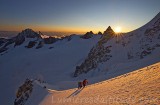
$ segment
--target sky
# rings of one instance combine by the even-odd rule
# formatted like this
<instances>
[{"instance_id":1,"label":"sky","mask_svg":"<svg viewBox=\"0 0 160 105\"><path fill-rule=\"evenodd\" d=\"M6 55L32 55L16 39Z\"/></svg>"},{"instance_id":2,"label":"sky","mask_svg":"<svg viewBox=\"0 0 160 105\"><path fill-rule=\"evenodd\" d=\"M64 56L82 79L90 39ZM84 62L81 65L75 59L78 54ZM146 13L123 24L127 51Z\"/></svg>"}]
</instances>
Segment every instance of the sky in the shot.
<instances>
[{"instance_id":1,"label":"sky","mask_svg":"<svg viewBox=\"0 0 160 105\"><path fill-rule=\"evenodd\" d=\"M0 0L0 30L3 31L20 31L26 28L32 28L33 30L40 31L46 31L69 32L84 32L91 31L96 32L101 31L103 32L109 26L111 26L114 30L116 27L120 27L122 32L128 32L133 30L142 26L148 22L156 15L160 12L160 0Z\"/></svg>"}]
</instances>

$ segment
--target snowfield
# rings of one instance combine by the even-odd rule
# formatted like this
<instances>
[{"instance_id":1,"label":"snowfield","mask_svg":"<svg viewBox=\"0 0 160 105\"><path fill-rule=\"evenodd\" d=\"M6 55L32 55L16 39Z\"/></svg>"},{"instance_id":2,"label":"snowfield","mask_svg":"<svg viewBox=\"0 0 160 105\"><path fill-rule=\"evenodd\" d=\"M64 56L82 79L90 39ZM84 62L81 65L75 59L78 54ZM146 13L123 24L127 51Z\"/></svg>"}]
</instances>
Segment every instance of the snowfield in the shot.
<instances>
[{"instance_id":1,"label":"snowfield","mask_svg":"<svg viewBox=\"0 0 160 105\"><path fill-rule=\"evenodd\" d=\"M160 103L160 63L157 63L141 69L139 69L130 73L125 74L108 80L91 85L79 90L76 88L68 90L60 91L52 90L48 89L48 94L40 104L41 105L159 105Z\"/></svg>"}]
</instances>

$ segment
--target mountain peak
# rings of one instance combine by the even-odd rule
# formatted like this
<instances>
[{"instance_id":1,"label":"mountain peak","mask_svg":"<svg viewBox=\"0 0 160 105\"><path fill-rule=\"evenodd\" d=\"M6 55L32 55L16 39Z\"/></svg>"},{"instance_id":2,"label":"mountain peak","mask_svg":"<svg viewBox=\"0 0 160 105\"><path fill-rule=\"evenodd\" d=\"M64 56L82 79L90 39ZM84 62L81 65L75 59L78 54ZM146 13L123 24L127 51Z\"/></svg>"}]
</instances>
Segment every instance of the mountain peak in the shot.
<instances>
[{"instance_id":1,"label":"mountain peak","mask_svg":"<svg viewBox=\"0 0 160 105\"><path fill-rule=\"evenodd\" d=\"M20 45L25 41L25 38L41 38L41 35L35 32L31 29L27 28L28 29L22 30L22 32L18 34L15 38L15 46Z\"/></svg>"},{"instance_id":2,"label":"mountain peak","mask_svg":"<svg viewBox=\"0 0 160 105\"><path fill-rule=\"evenodd\" d=\"M32 30L33 29L28 28L24 30L23 29L21 33L18 34L21 36L23 36L29 38L42 37L37 33Z\"/></svg>"},{"instance_id":3,"label":"mountain peak","mask_svg":"<svg viewBox=\"0 0 160 105\"><path fill-rule=\"evenodd\" d=\"M91 30L90 32L88 32L84 35L80 38L86 39L88 39L94 36L92 35L94 34Z\"/></svg>"},{"instance_id":4,"label":"mountain peak","mask_svg":"<svg viewBox=\"0 0 160 105\"><path fill-rule=\"evenodd\" d=\"M111 27L110 25L106 30L107 31L104 31L103 35L115 35L115 33Z\"/></svg>"}]
</instances>

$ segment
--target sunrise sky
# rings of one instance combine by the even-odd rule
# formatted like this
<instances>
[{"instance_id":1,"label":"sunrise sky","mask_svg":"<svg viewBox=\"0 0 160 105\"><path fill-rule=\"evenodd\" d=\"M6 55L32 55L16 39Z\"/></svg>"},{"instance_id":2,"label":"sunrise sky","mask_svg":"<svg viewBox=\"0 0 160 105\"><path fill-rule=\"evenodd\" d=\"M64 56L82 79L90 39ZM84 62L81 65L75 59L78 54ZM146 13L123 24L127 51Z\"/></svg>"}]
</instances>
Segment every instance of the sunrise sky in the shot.
<instances>
[{"instance_id":1,"label":"sunrise sky","mask_svg":"<svg viewBox=\"0 0 160 105\"><path fill-rule=\"evenodd\" d=\"M128 32L140 27L145 24L149 21L157 14L160 12L160 0L0 0L0 31L20 31L23 29L28 28L32 28L33 30L40 31L49 31L72 32L84 32L92 30L94 32L102 31L103 32L109 25L114 29L118 28L123 32Z\"/></svg>"}]
</instances>

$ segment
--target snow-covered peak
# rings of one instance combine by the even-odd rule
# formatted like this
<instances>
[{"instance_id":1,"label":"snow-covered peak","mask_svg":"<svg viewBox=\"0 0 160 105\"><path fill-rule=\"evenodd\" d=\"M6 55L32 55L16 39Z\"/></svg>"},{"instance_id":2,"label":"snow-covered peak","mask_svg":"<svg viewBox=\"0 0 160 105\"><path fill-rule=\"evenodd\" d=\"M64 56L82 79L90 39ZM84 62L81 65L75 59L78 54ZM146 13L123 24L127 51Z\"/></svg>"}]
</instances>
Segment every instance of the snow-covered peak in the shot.
<instances>
[{"instance_id":1,"label":"snow-covered peak","mask_svg":"<svg viewBox=\"0 0 160 105\"><path fill-rule=\"evenodd\" d=\"M22 32L17 35L19 36L23 36L29 38L42 37L37 33L33 31L33 30L28 28L28 29L23 30Z\"/></svg>"}]
</instances>

